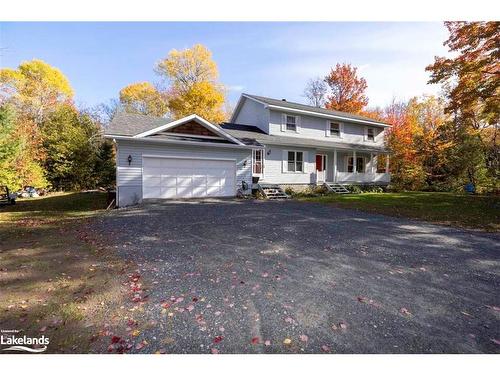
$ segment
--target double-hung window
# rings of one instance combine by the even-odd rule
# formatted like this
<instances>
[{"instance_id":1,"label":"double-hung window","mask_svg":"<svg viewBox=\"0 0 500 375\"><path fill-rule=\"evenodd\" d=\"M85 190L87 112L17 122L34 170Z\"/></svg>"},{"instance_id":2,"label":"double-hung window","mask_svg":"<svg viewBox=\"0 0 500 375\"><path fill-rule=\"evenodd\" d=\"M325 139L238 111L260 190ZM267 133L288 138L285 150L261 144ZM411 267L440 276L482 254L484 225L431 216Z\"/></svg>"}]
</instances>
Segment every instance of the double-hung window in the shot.
<instances>
[{"instance_id":1,"label":"double-hung window","mask_svg":"<svg viewBox=\"0 0 500 375\"><path fill-rule=\"evenodd\" d=\"M375 140L375 130L372 128L367 128L366 133L366 140L374 142Z\"/></svg>"},{"instance_id":2,"label":"double-hung window","mask_svg":"<svg viewBox=\"0 0 500 375\"><path fill-rule=\"evenodd\" d=\"M333 137L340 137L340 123L330 122L330 135Z\"/></svg>"},{"instance_id":3,"label":"double-hung window","mask_svg":"<svg viewBox=\"0 0 500 375\"><path fill-rule=\"evenodd\" d=\"M286 115L286 130L288 131L292 131L296 132L297 130L297 117L295 116L290 115Z\"/></svg>"},{"instance_id":4,"label":"double-hung window","mask_svg":"<svg viewBox=\"0 0 500 375\"><path fill-rule=\"evenodd\" d=\"M357 157L356 160L356 172L360 173L364 173L365 171L365 159L362 157ZM349 173L353 173L354 169L354 164L353 166L354 158L352 157L348 157L347 164L347 172Z\"/></svg>"},{"instance_id":5,"label":"double-hung window","mask_svg":"<svg viewBox=\"0 0 500 375\"><path fill-rule=\"evenodd\" d=\"M289 151L288 152L287 167L287 171L290 172L302 172L304 171L303 152Z\"/></svg>"}]
</instances>

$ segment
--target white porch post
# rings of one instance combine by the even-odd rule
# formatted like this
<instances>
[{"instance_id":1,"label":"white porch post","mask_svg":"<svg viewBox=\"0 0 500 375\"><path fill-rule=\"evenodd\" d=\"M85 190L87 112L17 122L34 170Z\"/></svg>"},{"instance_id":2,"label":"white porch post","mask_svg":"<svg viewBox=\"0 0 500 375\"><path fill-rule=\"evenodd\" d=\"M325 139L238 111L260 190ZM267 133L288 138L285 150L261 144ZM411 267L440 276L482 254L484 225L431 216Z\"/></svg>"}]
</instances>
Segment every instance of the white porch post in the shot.
<instances>
[{"instance_id":1,"label":"white porch post","mask_svg":"<svg viewBox=\"0 0 500 375\"><path fill-rule=\"evenodd\" d=\"M374 171L374 160L373 153L370 153L370 171L373 175Z\"/></svg>"},{"instance_id":2,"label":"white porch post","mask_svg":"<svg viewBox=\"0 0 500 375\"><path fill-rule=\"evenodd\" d=\"M337 180L337 151L338 150L334 149L333 167L333 181L336 182Z\"/></svg>"},{"instance_id":3,"label":"white porch post","mask_svg":"<svg viewBox=\"0 0 500 375\"><path fill-rule=\"evenodd\" d=\"M356 151L353 151L353 173L357 173L357 168L356 155Z\"/></svg>"},{"instance_id":4,"label":"white porch post","mask_svg":"<svg viewBox=\"0 0 500 375\"><path fill-rule=\"evenodd\" d=\"M389 173L389 154L386 154L386 166L385 170L386 168L385 172L388 173Z\"/></svg>"}]
</instances>

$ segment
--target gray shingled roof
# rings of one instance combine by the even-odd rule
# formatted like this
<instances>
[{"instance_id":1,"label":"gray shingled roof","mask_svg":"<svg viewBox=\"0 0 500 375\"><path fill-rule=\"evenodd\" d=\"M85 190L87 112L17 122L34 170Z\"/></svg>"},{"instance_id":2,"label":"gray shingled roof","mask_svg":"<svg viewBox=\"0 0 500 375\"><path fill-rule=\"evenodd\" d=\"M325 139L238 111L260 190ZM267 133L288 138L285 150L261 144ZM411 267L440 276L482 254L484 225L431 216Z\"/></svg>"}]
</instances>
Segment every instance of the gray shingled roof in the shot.
<instances>
[{"instance_id":1,"label":"gray shingled roof","mask_svg":"<svg viewBox=\"0 0 500 375\"><path fill-rule=\"evenodd\" d=\"M230 123L221 123L221 128L234 137L241 140L244 139L252 139L261 144L267 145L286 146L321 148L331 149L333 148L353 150L365 151L382 152L386 150L381 146L374 146L341 142L336 142L332 140L319 140L295 137L271 135L266 134L256 127Z\"/></svg>"},{"instance_id":2,"label":"gray shingled roof","mask_svg":"<svg viewBox=\"0 0 500 375\"><path fill-rule=\"evenodd\" d=\"M299 103L292 102L265 97L254 95L244 93L243 95L250 97L269 105L276 106L293 109L313 112L321 114L338 116L356 120L370 121L374 123L387 126L390 125L380 121L374 120L368 117L353 114L345 112L338 111L325 109Z\"/></svg>"},{"instance_id":3,"label":"gray shingled roof","mask_svg":"<svg viewBox=\"0 0 500 375\"><path fill-rule=\"evenodd\" d=\"M221 128L229 134L242 142L246 145L260 146L265 145L290 146L302 147L321 148L355 149L362 151L384 151L384 147L336 142L332 140L318 140L285 136L269 135L265 133L260 129L254 126L230 123L222 123ZM105 130L105 135L110 135L133 136L173 121L169 119L121 112L116 115L111 123Z\"/></svg>"},{"instance_id":4,"label":"gray shingled roof","mask_svg":"<svg viewBox=\"0 0 500 375\"><path fill-rule=\"evenodd\" d=\"M134 114L123 112L118 112L115 116L110 124L105 128L104 132L106 135L110 135L133 136L171 122L172 120L168 118L155 117L138 114Z\"/></svg>"}]
</instances>

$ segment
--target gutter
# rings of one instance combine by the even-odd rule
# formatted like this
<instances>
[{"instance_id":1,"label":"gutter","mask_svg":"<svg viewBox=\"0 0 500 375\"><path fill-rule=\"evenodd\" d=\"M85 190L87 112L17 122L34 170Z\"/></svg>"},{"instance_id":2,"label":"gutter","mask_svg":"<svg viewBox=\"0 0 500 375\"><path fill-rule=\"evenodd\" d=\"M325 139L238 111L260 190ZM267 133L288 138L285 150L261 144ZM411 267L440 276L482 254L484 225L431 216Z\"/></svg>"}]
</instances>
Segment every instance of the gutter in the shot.
<instances>
[{"instance_id":1,"label":"gutter","mask_svg":"<svg viewBox=\"0 0 500 375\"><path fill-rule=\"evenodd\" d=\"M116 140L124 140L136 142L153 143L167 144L184 145L192 145L210 147L228 148L241 149L263 149L265 148L260 146L229 144L214 144L189 141L180 141L160 139L142 138L136 138L132 136L115 135L109 134L105 134L104 137L105 138Z\"/></svg>"}]
</instances>

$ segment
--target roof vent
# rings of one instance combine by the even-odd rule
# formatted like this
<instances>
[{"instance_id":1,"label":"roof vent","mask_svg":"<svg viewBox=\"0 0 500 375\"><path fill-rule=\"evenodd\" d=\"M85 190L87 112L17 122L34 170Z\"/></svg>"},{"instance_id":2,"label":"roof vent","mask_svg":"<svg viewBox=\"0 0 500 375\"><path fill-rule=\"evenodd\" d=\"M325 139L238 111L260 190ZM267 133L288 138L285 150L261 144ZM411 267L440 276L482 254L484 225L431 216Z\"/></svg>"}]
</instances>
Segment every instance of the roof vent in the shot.
<instances>
[{"instance_id":1,"label":"roof vent","mask_svg":"<svg viewBox=\"0 0 500 375\"><path fill-rule=\"evenodd\" d=\"M284 98L280 100L282 100L282 101L286 102L287 100Z\"/></svg>"}]
</instances>

